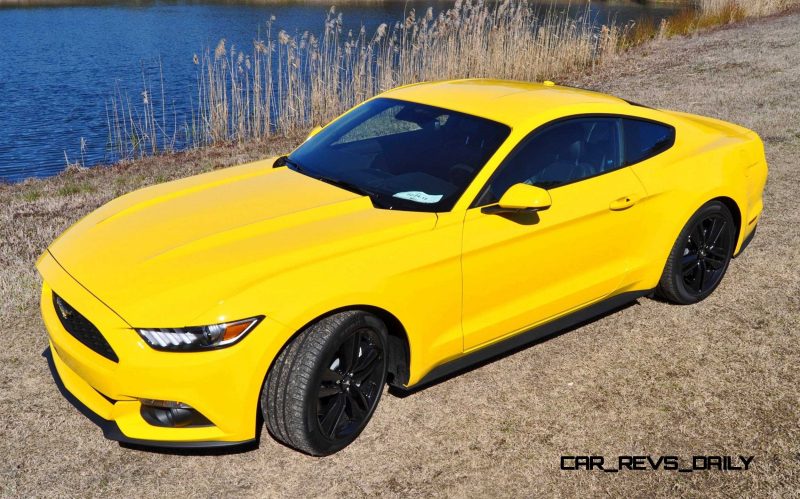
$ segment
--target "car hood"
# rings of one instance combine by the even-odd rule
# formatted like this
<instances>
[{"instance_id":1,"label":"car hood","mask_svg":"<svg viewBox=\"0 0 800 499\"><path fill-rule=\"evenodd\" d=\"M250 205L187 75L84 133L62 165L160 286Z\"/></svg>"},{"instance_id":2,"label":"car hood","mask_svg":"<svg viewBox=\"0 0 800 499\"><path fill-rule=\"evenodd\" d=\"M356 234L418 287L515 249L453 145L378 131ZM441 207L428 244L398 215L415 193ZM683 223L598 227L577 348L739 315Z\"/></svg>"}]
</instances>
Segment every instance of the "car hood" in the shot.
<instances>
[{"instance_id":1,"label":"car hood","mask_svg":"<svg viewBox=\"0 0 800 499\"><path fill-rule=\"evenodd\" d=\"M358 248L398 239L415 232L432 229L436 222L436 214L375 209L369 198L336 187L285 168L272 169L268 160L170 182L133 192L112 201L78 222L51 245L49 251L60 265L82 285L134 327L179 327L191 325L209 308L224 309L225 300L270 277L303 265L314 264ZM214 317L222 322L242 317Z\"/></svg>"}]
</instances>

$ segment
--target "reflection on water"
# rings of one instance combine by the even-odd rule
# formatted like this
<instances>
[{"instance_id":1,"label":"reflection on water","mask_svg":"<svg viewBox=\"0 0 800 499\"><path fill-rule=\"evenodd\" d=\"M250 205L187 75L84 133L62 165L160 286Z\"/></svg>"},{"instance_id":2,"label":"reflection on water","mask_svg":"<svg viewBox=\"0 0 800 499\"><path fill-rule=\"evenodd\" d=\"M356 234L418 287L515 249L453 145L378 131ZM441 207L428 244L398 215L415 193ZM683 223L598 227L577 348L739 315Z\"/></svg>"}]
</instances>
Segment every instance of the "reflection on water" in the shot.
<instances>
[{"instance_id":1,"label":"reflection on water","mask_svg":"<svg viewBox=\"0 0 800 499\"><path fill-rule=\"evenodd\" d=\"M117 87L134 99L139 99L144 77L150 87L160 90L162 69L167 110L172 122L180 124L187 121L195 91L196 69L192 57L204 47L214 46L220 38L227 38L228 44L247 49L271 15L276 15L275 28L290 32L321 31L328 3L289 2L269 4L222 2L123 2L93 6L1 8L0 14L0 180L14 181L33 176L49 176L63 169L67 160L92 165L109 159L106 150L108 135L106 103ZM362 25L373 31L380 23L400 20L411 7L422 13L429 5L437 12L452 6L453 2L444 0L379 1L348 2L340 7L346 28L358 28ZM593 3L589 13L595 22L604 23L611 19L624 23L646 16L661 18L673 13L680 7L667 4L646 5ZM575 2L555 4L561 9L569 8L573 15L583 15L586 7ZM550 2L529 2L547 8Z\"/></svg>"}]
</instances>

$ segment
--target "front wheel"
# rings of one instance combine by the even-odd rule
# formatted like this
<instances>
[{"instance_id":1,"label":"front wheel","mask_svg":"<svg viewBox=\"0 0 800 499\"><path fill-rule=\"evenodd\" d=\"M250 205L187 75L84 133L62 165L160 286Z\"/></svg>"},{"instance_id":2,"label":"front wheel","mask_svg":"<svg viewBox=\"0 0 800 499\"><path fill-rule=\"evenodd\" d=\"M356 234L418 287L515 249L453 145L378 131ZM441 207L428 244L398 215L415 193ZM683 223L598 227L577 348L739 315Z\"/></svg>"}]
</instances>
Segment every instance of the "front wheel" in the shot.
<instances>
[{"instance_id":1,"label":"front wheel","mask_svg":"<svg viewBox=\"0 0 800 499\"><path fill-rule=\"evenodd\" d=\"M267 376L261 396L261 403L264 419L271 434L284 444L312 455L321 456L331 454L352 443L368 423L379 401L386 380L387 364L386 358L388 332L383 322L373 315L362 311L347 311L326 317L308 327L287 345L276 359Z\"/></svg>"},{"instance_id":2,"label":"front wheel","mask_svg":"<svg viewBox=\"0 0 800 499\"><path fill-rule=\"evenodd\" d=\"M734 249L736 229L733 218L729 210L721 201L711 201L699 209L691 218L681 232L670 253L657 289L658 294L669 301L680 304L690 304L698 302L709 296L718 286L727 270Z\"/></svg>"}]
</instances>

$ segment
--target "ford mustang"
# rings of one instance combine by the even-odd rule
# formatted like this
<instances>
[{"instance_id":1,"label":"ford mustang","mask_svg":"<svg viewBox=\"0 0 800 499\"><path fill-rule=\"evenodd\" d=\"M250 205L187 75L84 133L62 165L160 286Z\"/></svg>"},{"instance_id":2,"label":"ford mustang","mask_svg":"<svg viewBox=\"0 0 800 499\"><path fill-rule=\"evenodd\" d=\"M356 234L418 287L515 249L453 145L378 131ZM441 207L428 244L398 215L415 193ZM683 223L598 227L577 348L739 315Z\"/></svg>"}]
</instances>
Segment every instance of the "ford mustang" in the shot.
<instances>
[{"instance_id":1,"label":"ford mustang","mask_svg":"<svg viewBox=\"0 0 800 499\"><path fill-rule=\"evenodd\" d=\"M370 419L387 384L408 391L649 294L680 305L699 302L716 290L732 259L752 240L761 212L767 169L762 142L753 131L715 119L646 107L604 94L555 85L473 79L411 85L391 90L362 103L312 134L290 154L153 186L124 195L88 215L59 237L36 262L43 279L40 310L50 338L46 356L62 393L102 428L106 437L130 444L161 446L223 446L254 442L264 421L273 438L313 456L334 453L354 441Z\"/></svg>"}]
</instances>

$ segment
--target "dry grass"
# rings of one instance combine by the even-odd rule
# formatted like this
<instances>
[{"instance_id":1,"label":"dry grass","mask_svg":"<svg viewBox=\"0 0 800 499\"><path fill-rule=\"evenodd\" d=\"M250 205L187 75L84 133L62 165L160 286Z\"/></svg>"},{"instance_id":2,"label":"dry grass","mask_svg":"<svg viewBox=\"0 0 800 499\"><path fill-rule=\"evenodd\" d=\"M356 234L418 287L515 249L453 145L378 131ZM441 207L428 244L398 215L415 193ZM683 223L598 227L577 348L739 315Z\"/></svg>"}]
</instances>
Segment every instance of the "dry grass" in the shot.
<instances>
[{"instance_id":1,"label":"dry grass","mask_svg":"<svg viewBox=\"0 0 800 499\"><path fill-rule=\"evenodd\" d=\"M798 5L798 0L700 0L700 9L707 13L712 14L729 10L732 6L742 10L745 16L750 17L764 16L778 13Z\"/></svg>"},{"instance_id":2,"label":"dry grass","mask_svg":"<svg viewBox=\"0 0 800 499\"><path fill-rule=\"evenodd\" d=\"M259 449L242 455L188 456L131 451L103 439L99 431L59 395L40 354L47 344L37 308L38 281L32 261L64 228L103 202L136 187L287 149L296 141L170 155L106 169L72 172L47 180L0 187L0 322L5 346L0 352L0 495L7 496L393 496L570 496L581 495L796 496L800 486L800 371L800 273L800 184L797 169L800 147L800 13L750 22L692 37L663 40L639 48L570 83L592 87L647 104L716 116L756 129L764 138L771 169L760 232L745 254L735 260L716 294L697 306L679 307L648 300L403 399L384 397L374 419L357 443L338 455L323 459L308 458L279 445L264 432ZM663 472L592 473L558 471L559 455L575 453L622 454L754 454L752 472L679 474ZM88 187L61 191L68 184Z\"/></svg>"},{"instance_id":3,"label":"dry grass","mask_svg":"<svg viewBox=\"0 0 800 499\"><path fill-rule=\"evenodd\" d=\"M458 0L454 6L435 15L431 7L420 16L412 8L405 20L380 25L375 32L344 30L341 11L330 8L320 34L305 32L296 36L273 29L272 20L267 23L264 39L254 41L252 48L243 50L229 45L223 40L195 57L197 72L196 107L182 134L194 145L259 139L276 134L291 134L317 124L323 124L354 105L391 87L422 81L485 76L532 81L558 77L588 68L618 51L620 31L615 25L596 27L588 11L575 19L561 6L542 11L517 0L485 3L481 0ZM144 101L117 94L109 105L109 134L111 146L120 157L139 157L169 146L163 131L170 128L163 118L172 111L155 108L147 98L158 85L143 88Z\"/></svg>"},{"instance_id":4,"label":"dry grass","mask_svg":"<svg viewBox=\"0 0 800 499\"><path fill-rule=\"evenodd\" d=\"M800 5L800 0L700 0L657 24L653 19L648 18L624 27L622 34L618 39L622 49L627 49L641 45L655 39L662 39L671 37L692 35L707 29L727 25L741 21L749 17L759 17L779 13Z\"/></svg>"},{"instance_id":5,"label":"dry grass","mask_svg":"<svg viewBox=\"0 0 800 499\"><path fill-rule=\"evenodd\" d=\"M307 31L295 36L273 29L273 19L267 22L264 39L255 40L250 48L231 47L223 40L193 58L197 68L197 92L190 120L175 124L173 109L166 109L163 81L153 83L144 78L140 97L133 98L117 91L108 105L109 146L117 158L135 158L173 149L175 145L195 146L262 139L277 134L292 134L318 124L324 124L352 106L380 92L396 86L423 81L485 76L533 81L559 78L591 67L614 55L653 39L692 34L706 28L733 23L748 17L769 14L797 4L800 0L704 0L657 25L651 18L622 27L613 24L597 26L587 10L576 19L556 3L545 12L518 0L485 3L481 0L457 0L456 5L435 15L431 7L420 16L411 8L406 19L382 25L374 32L343 30L342 13L331 6L320 34Z\"/></svg>"},{"instance_id":6,"label":"dry grass","mask_svg":"<svg viewBox=\"0 0 800 499\"><path fill-rule=\"evenodd\" d=\"M198 136L211 143L229 139L244 140L262 137L276 131L282 133L307 129L309 125L323 124L359 102L390 88L414 82L469 77L491 76L510 79L535 80L567 74L577 69L584 69L616 50L618 30L613 26L596 29L587 14L577 19L560 10L540 11L524 3L506 0L499 3L484 3L480 0L458 0L454 7L435 15L431 7L419 17L412 8L406 19L379 26L375 33L345 31L342 26L342 14L330 8L320 37L308 32L295 37L281 30L274 38L271 23L267 27L267 39L255 41L252 52L244 53L231 47L227 51L223 40L213 51L206 51L200 60Z\"/></svg>"},{"instance_id":7,"label":"dry grass","mask_svg":"<svg viewBox=\"0 0 800 499\"><path fill-rule=\"evenodd\" d=\"M738 22L747 17L746 10L734 1L728 1L718 5L693 11L685 10L670 18L665 24L665 28L662 32L667 36L688 35L703 29Z\"/></svg>"},{"instance_id":8,"label":"dry grass","mask_svg":"<svg viewBox=\"0 0 800 499\"><path fill-rule=\"evenodd\" d=\"M657 38L669 38L675 36L687 36L709 28L726 25L741 21L750 15L736 0L702 0L698 6L684 9L657 24L650 18L627 26L619 40L623 48L632 48Z\"/></svg>"}]
</instances>

